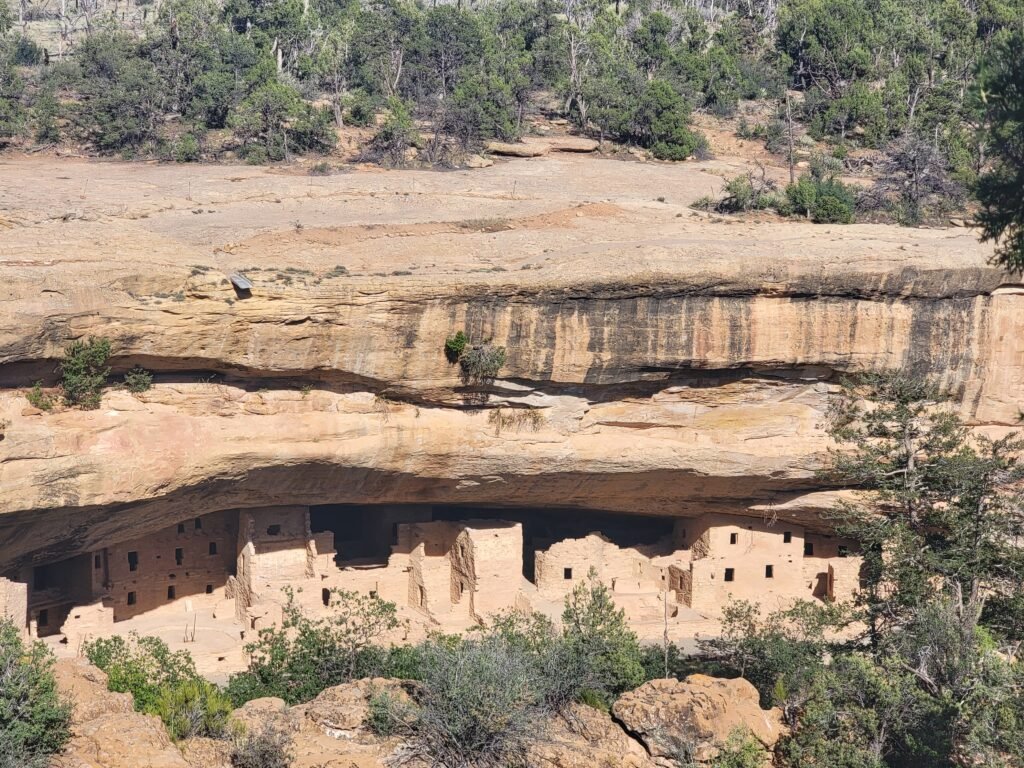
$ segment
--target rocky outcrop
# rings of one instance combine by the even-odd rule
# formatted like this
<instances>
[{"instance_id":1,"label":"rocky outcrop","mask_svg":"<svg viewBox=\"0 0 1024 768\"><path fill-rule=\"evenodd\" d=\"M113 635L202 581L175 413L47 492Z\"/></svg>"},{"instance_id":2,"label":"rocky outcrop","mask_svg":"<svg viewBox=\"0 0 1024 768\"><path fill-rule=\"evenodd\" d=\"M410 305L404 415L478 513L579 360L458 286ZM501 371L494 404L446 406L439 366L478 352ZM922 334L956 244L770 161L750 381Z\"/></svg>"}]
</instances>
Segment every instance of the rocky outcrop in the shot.
<instances>
[{"instance_id":1,"label":"rocky outcrop","mask_svg":"<svg viewBox=\"0 0 1024 768\"><path fill-rule=\"evenodd\" d=\"M607 714L583 705L573 705L564 715L552 718L538 743L531 751L529 758L529 768L652 768L656 765L641 744L627 734Z\"/></svg>"},{"instance_id":2,"label":"rocky outcrop","mask_svg":"<svg viewBox=\"0 0 1024 768\"><path fill-rule=\"evenodd\" d=\"M737 727L751 733L769 749L784 731L778 710L761 711L754 687L744 680L722 680L694 674L684 681L655 680L620 698L613 707L613 716L582 705L572 705L565 713L536 724L537 740L528 757L528 768L648 768L676 765L670 761L679 745L686 745L697 760L709 760ZM75 705L71 741L65 752L54 759L52 768L230 768L231 741L195 738L173 745L158 718L133 712L131 695L108 692L105 674L83 661L60 660L55 671L59 691ZM279 698L254 699L233 712L233 729L238 733L257 733L267 728L289 734L294 768L384 768L394 755L402 755L404 763L418 768L422 765L406 754L399 739L383 740L371 733L366 726L370 698L379 691L407 701L416 684L388 679L367 679L329 688L307 704L289 707Z\"/></svg>"},{"instance_id":3,"label":"rocky outcrop","mask_svg":"<svg viewBox=\"0 0 1024 768\"><path fill-rule=\"evenodd\" d=\"M683 750L701 762L714 758L733 732L749 733L767 749L771 749L786 731L779 708L763 711L759 704L759 694L752 684L741 678L726 680L695 674L681 681L672 679L650 681L639 688L620 697L613 706L612 713L626 730L641 740L657 764L671 768Z\"/></svg>"},{"instance_id":4,"label":"rocky outcrop","mask_svg":"<svg viewBox=\"0 0 1024 768\"><path fill-rule=\"evenodd\" d=\"M131 694L108 692L106 674L81 660L61 660L56 663L55 673L58 689L73 705L70 742L63 753L53 759L53 768L190 768L180 751L172 744L161 721L155 717L134 712Z\"/></svg>"}]
</instances>

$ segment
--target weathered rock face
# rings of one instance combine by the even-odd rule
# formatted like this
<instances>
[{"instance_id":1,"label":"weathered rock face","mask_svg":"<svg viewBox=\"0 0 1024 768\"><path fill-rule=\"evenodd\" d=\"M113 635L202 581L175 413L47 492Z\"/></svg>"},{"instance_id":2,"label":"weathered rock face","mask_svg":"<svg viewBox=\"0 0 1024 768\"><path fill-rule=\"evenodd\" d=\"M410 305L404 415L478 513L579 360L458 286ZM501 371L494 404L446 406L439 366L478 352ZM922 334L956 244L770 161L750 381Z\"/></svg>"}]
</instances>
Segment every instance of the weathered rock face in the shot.
<instances>
[{"instance_id":1,"label":"weathered rock face","mask_svg":"<svg viewBox=\"0 0 1024 768\"><path fill-rule=\"evenodd\" d=\"M937 376L962 397L967 418L998 429L1014 423L1024 392L1023 294L987 261L971 232L722 222L693 213L684 204L707 191L712 164L636 165L562 155L456 174L357 173L316 180L252 169L26 164L23 173L50 181L48 198L4 170L0 195L11 211L0 241L5 280L0 289L0 383L13 387L52 377L54 363L68 339L102 335L112 340L117 371L139 363L157 372L155 389L138 397L111 391L99 411L36 413L17 390L0 391L0 419L9 422L0 446L0 572L136 537L211 510L278 504L397 502L521 505L686 516L715 511L791 516L813 527L833 498L816 474L828 445L821 422L839 372L905 366ZM441 352L445 337L458 329L507 347L508 361L485 396L463 382ZM492 413L498 405L540 408L537 424L499 430ZM256 285L250 298L237 297L225 275L243 269ZM70 217L52 210L53 195L67 195Z\"/></svg>"},{"instance_id":2,"label":"weathered rock face","mask_svg":"<svg viewBox=\"0 0 1024 768\"><path fill-rule=\"evenodd\" d=\"M682 681L672 679L650 681L634 691L625 694L613 704L613 715L628 731L638 737L658 764L670 767L678 764L675 760L684 748L701 762L713 759L734 731L751 734L769 751L786 731L779 708L764 711L760 708L758 692L751 683L741 678L726 680L695 674Z\"/></svg>"},{"instance_id":3,"label":"weathered rock face","mask_svg":"<svg viewBox=\"0 0 1024 768\"><path fill-rule=\"evenodd\" d=\"M106 674L83 661L59 660L54 671L59 690L74 706L71 728L72 738L64 752L54 760L55 768L170 768L189 768L180 751L172 744L162 723L158 718L133 712L131 695L108 692Z\"/></svg>"}]
</instances>

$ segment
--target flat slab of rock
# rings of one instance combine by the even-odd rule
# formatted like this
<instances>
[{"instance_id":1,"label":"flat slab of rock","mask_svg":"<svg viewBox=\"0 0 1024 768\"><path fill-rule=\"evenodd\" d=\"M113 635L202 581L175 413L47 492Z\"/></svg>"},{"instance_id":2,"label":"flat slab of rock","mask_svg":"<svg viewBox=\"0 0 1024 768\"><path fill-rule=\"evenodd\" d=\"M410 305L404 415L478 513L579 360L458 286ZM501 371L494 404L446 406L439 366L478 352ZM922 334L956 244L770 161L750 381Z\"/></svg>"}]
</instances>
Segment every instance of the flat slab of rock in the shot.
<instances>
[{"instance_id":1,"label":"flat slab of rock","mask_svg":"<svg viewBox=\"0 0 1024 768\"><path fill-rule=\"evenodd\" d=\"M780 709L761 710L757 689L745 679L722 679L696 674L682 681L671 679L651 681L619 698L612 707L613 715L628 730L643 742L651 756L661 765L670 765L681 744L689 746L698 760L704 761L713 759L732 732L738 729L751 733L767 750L771 748L786 731Z\"/></svg>"},{"instance_id":2,"label":"flat slab of rock","mask_svg":"<svg viewBox=\"0 0 1024 768\"><path fill-rule=\"evenodd\" d=\"M517 157L539 157L545 155L549 152L550 147L546 142L542 143L512 143L492 141L486 143L485 148L487 152L494 154Z\"/></svg>"},{"instance_id":3,"label":"flat slab of rock","mask_svg":"<svg viewBox=\"0 0 1024 768\"><path fill-rule=\"evenodd\" d=\"M529 145L546 145L549 151L554 152L588 153L597 151L600 145L598 141L584 137L567 135L549 136L541 138L529 137L524 137L523 143Z\"/></svg>"}]
</instances>

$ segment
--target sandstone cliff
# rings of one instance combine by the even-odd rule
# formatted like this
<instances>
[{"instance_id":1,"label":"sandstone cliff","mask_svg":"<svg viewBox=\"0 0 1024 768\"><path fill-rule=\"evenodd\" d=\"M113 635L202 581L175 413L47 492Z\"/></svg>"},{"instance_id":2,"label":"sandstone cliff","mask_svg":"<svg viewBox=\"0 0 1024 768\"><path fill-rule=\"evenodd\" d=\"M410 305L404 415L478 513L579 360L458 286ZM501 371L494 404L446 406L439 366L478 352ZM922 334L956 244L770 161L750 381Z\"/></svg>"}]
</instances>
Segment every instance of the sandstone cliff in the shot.
<instances>
[{"instance_id":1,"label":"sandstone cliff","mask_svg":"<svg viewBox=\"0 0 1024 768\"><path fill-rule=\"evenodd\" d=\"M834 496L815 475L829 444L821 426L830 390L840 372L906 366L935 376L962 397L965 417L997 431L1015 423L1024 394L1023 288L987 263L988 252L969 231L725 221L691 211L685 204L720 182L721 164L641 165L563 156L505 163L467 174L355 172L319 179L269 169L154 167L14 160L1 173L0 295L0 420L8 422L0 448L0 565L10 567L49 560L140 535L211 510L248 506L371 501L511 504L685 516L712 510L790 516L815 527ZM138 363L157 372L156 387L140 396L110 391L99 411L32 412L21 391L37 379L52 381L55 362L69 339L102 335L112 340L118 372ZM457 329L507 347L508 360L484 403L441 354L445 337ZM541 409L537 424L499 430L492 414L499 405ZM255 283L251 297L238 297L225 276L240 269Z\"/></svg>"}]
</instances>

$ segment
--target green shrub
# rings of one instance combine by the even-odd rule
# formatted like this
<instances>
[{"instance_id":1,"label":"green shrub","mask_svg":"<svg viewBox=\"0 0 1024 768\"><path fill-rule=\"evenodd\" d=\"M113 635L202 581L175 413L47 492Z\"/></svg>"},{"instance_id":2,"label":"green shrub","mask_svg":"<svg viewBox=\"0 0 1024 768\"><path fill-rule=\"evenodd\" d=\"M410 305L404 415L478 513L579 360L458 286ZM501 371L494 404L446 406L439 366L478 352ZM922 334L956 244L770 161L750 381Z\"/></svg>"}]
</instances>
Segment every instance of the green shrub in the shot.
<instances>
[{"instance_id":1,"label":"green shrub","mask_svg":"<svg viewBox=\"0 0 1024 768\"><path fill-rule=\"evenodd\" d=\"M706 141L703 136L689 127L689 107L680 94L665 80L652 80L641 95L634 119L635 123L634 131L639 143L649 149L655 158L669 160L683 160L706 147Z\"/></svg>"},{"instance_id":2,"label":"green shrub","mask_svg":"<svg viewBox=\"0 0 1024 768\"><path fill-rule=\"evenodd\" d=\"M587 582L578 584L567 598L562 617L565 641L574 660L574 667L582 671L581 690L589 691L607 707L621 694L638 686L645 680L643 653L636 635L629 629L623 609L616 609L609 589L598 580L592 570Z\"/></svg>"},{"instance_id":3,"label":"green shrub","mask_svg":"<svg viewBox=\"0 0 1024 768\"><path fill-rule=\"evenodd\" d=\"M838 223L845 224L852 223L854 216L853 202L844 195L829 193L825 193L818 198L812 212L812 219L818 223Z\"/></svg>"},{"instance_id":4,"label":"green shrub","mask_svg":"<svg viewBox=\"0 0 1024 768\"><path fill-rule=\"evenodd\" d=\"M101 400L101 390L106 383L110 370L107 364L111 349L110 341L102 338L87 340L78 340L71 343L65 350L65 355L58 368L62 378L62 387L64 399L67 405L90 409L98 408Z\"/></svg>"},{"instance_id":5,"label":"green shrub","mask_svg":"<svg viewBox=\"0 0 1024 768\"><path fill-rule=\"evenodd\" d=\"M108 675L108 687L111 691L132 693L134 700L135 710L149 714L160 714L159 704L166 691L190 682L202 682L188 653L183 651L171 652L164 640L149 636L141 637L133 633L128 640L118 636L97 639L83 645L83 652L88 660Z\"/></svg>"},{"instance_id":6,"label":"green shrub","mask_svg":"<svg viewBox=\"0 0 1024 768\"><path fill-rule=\"evenodd\" d=\"M281 625L261 630L256 641L244 647L250 658L248 671L231 676L226 691L238 707L254 698L277 696L292 704L308 701L325 689L354 679L373 665L373 660L381 658L371 652L382 635L401 626L395 605L376 598L338 590L330 592L331 616L313 620L302 613L290 589L285 589L284 619Z\"/></svg>"},{"instance_id":7,"label":"green shrub","mask_svg":"<svg viewBox=\"0 0 1024 768\"><path fill-rule=\"evenodd\" d=\"M794 214L801 215L820 223L849 223L853 221L856 201L854 189L831 176L813 174L802 176L794 183L787 186L785 194L789 210ZM819 174L827 173L821 170Z\"/></svg>"},{"instance_id":8,"label":"green shrub","mask_svg":"<svg viewBox=\"0 0 1024 768\"><path fill-rule=\"evenodd\" d=\"M542 736L546 712L543 681L529 657L499 635L490 634L453 643L432 641L424 647L424 673L417 709L410 713L406 739L413 751L434 765L498 768L525 764L528 748Z\"/></svg>"},{"instance_id":9,"label":"green shrub","mask_svg":"<svg viewBox=\"0 0 1024 768\"><path fill-rule=\"evenodd\" d=\"M493 380L504 365L506 360L506 351L504 347L494 345L489 341L478 345L474 345L469 349L464 351L459 358L459 363L465 378L471 381L478 382Z\"/></svg>"},{"instance_id":10,"label":"green shrub","mask_svg":"<svg viewBox=\"0 0 1024 768\"><path fill-rule=\"evenodd\" d=\"M465 333L461 330L446 339L444 349L445 355L449 362L453 364L459 361L468 343L468 339Z\"/></svg>"},{"instance_id":11,"label":"green shrub","mask_svg":"<svg viewBox=\"0 0 1024 768\"><path fill-rule=\"evenodd\" d=\"M413 120L410 105L396 97L389 100L388 104L389 114L371 141L371 149L380 160L390 165L399 166L406 164L408 150L416 146L419 141L419 136Z\"/></svg>"},{"instance_id":12,"label":"green shrub","mask_svg":"<svg viewBox=\"0 0 1024 768\"><path fill-rule=\"evenodd\" d=\"M25 396L31 406L44 411L51 411L55 404L52 397L43 391L41 382L37 381Z\"/></svg>"},{"instance_id":13,"label":"green shrub","mask_svg":"<svg viewBox=\"0 0 1024 768\"><path fill-rule=\"evenodd\" d=\"M373 733L384 738L388 738L400 731L405 721L403 704L387 691L375 691L369 698L365 725Z\"/></svg>"},{"instance_id":14,"label":"green shrub","mask_svg":"<svg viewBox=\"0 0 1024 768\"><path fill-rule=\"evenodd\" d=\"M58 694L52 668L54 662L52 656L42 643L33 643L27 646L22 640L18 629L9 619L1 618L0 623L0 768L45 768L49 763L49 756L60 751L69 738L71 708Z\"/></svg>"},{"instance_id":15,"label":"green shrub","mask_svg":"<svg viewBox=\"0 0 1024 768\"><path fill-rule=\"evenodd\" d=\"M35 66L42 62L43 54L42 48L32 39L23 35L19 35L14 41L13 50L13 61L15 65L24 66Z\"/></svg>"},{"instance_id":16,"label":"green shrub","mask_svg":"<svg viewBox=\"0 0 1024 768\"><path fill-rule=\"evenodd\" d=\"M718 754L710 763L709 768L764 768L767 762L767 753L765 749L750 732L744 729L738 728L731 732L726 743L722 746Z\"/></svg>"},{"instance_id":17,"label":"green shrub","mask_svg":"<svg viewBox=\"0 0 1024 768\"><path fill-rule=\"evenodd\" d=\"M193 737L221 738L227 733L229 720L233 707L230 699L214 685L202 679L193 679L162 688L154 705L154 712L165 724L172 739L177 741Z\"/></svg>"},{"instance_id":18,"label":"green shrub","mask_svg":"<svg viewBox=\"0 0 1024 768\"><path fill-rule=\"evenodd\" d=\"M153 376L151 372L137 365L124 374L124 385L131 393L139 393L144 392L150 389L152 385Z\"/></svg>"},{"instance_id":19,"label":"green shrub","mask_svg":"<svg viewBox=\"0 0 1024 768\"><path fill-rule=\"evenodd\" d=\"M349 95L346 117L348 124L359 127L365 127L370 125L375 121L377 102L364 91L358 90Z\"/></svg>"},{"instance_id":20,"label":"green shrub","mask_svg":"<svg viewBox=\"0 0 1024 768\"><path fill-rule=\"evenodd\" d=\"M258 732L246 734L235 739L230 756L232 768L289 768L294 758L291 735L284 731L268 725Z\"/></svg>"},{"instance_id":21,"label":"green shrub","mask_svg":"<svg viewBox=\"0 0 1024 768\"><path fill-rule=\"evenodd\" d=\"M175 141L173 149L174 160L179 163L198 162L202 156L202 149L199 139L192 133L186 133L181 136Z\"/></svg>"}]
</instances>

